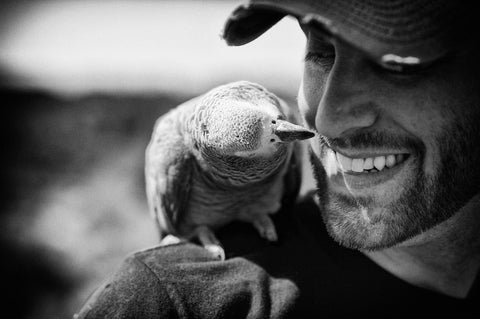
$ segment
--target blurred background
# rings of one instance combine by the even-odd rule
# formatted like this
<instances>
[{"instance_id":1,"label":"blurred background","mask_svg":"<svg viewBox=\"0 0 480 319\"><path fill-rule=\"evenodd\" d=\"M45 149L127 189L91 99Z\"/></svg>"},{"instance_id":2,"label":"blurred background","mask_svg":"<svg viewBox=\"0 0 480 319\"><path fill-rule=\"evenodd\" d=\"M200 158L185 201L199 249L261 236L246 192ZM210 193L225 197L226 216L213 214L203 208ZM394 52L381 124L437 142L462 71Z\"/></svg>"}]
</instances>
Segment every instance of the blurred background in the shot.
<instances>
[{"instance_id":1,"label":"blurred background","mask_svg":"<svg viewBox=\"0 0 480 319\"><path fill-rule=\"evenodd\" d=\"M156 119L171 108L222 83L239 80L256 81L294 105L300 79L304 41L299 27L293 19L287 18L255 42L241 47L228 47L220 37L225 19L239 1L181 1L97 0L69 1L38 0L34 1L3 1L0 5L0 97L2 156L1 228L0 239L2 260L0 267L2 278L2 311L9 318L71 318L94 289L116 269L121 261L132 252L156 245L157 237L147 210L143 174L144 151Z\"/></svg>"}]
</instances>

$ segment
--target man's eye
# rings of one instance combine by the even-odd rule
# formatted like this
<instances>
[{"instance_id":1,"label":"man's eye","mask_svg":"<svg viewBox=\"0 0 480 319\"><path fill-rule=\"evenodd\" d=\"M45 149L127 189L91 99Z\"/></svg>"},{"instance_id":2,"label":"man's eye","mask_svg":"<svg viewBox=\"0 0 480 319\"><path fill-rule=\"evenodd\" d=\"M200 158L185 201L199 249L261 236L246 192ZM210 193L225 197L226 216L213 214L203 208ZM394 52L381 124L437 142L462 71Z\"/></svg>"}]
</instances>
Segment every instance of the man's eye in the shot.
<instances>
[{"instance_id":1,"label":"man's eye","mask_svg":"<svg viewBox=\"0 0 480 319\"><path fill-rule=\"evenodd\" d=\"M331 51L333 52L308 52L305 57L305 62L309 62L314 63L314 64L319 66L328 71L332 68L335 60L335 52Z\"/></svg>"}]
</instances>

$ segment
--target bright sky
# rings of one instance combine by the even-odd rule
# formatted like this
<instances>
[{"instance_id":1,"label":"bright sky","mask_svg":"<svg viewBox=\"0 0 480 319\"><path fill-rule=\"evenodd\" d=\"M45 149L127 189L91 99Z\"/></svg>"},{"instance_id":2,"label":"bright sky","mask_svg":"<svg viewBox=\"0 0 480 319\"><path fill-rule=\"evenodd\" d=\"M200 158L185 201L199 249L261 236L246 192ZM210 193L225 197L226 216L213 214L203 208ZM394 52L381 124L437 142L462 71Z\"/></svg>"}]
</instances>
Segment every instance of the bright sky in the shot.
<instances>
[{"instance_id":1,"label":"bright sky","mask_svg":"<svg viewBox=\"0 0 480 319\"><path fill-rule=\"evenodd\" d=\"M79 93L95 91L121 91L142 92L175 91L202 92L215 85L229 81L244 79L258 82L270 88L285 90L289 93L296 92L300 79L304 40L297 23L288 17L255 42L241 47L228 47L219 36L226 17L239 2L233 1L96 1L56 1L48 0L23 3L10 12L0 34L0 66L14 77L16 85L44 88L63 93Z\"/></svg>"}]
</instances>

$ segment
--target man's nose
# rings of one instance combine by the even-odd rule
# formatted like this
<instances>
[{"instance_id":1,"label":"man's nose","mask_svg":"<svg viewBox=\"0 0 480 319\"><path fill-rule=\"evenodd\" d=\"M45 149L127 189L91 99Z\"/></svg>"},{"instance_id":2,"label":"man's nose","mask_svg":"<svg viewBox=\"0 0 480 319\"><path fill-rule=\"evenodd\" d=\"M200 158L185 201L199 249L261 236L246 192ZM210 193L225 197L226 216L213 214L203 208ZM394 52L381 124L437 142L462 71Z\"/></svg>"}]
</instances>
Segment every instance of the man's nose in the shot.
<instances>
[{"instance_id":1,"label":"man's nose","mask_svg":"<svg viewBox=\"0 0 480 319\"><path fill-rule=\"evenodd\" d=\"M336 60L326 80L322 97L319 104L315 120L315 124L319 133L328 137L340 137L353 134L358 130L367 128L373 126L377 119L379 111L375 101L375 84L373 80L371 67L357 54L351 54L348 56L337 56Z\"/></svg>"}]
</instances>

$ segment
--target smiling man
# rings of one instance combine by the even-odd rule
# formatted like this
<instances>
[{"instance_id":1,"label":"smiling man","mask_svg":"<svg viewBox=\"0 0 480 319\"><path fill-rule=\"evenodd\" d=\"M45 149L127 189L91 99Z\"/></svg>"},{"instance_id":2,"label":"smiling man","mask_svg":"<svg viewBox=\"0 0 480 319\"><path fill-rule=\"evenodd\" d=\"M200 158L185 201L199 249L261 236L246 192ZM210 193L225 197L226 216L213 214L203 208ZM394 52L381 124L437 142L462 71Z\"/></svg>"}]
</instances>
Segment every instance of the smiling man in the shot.
<instances>
[{"instance_id":1,"label":"smiling man","mask_svg":"<svg viewBox=\"0 0 480 319\"><path fill-rule=\"evenodd\" d=\"M397 55L389 43L379 45L378 53L369 51L368 43L348 43L340 34L334 38L330 24L314 17L303 26L308 41L303 82L299 94L299 107L306 123L318 131L318 139L311 142L311 162L314 167L323 219L331 236L344 246L361 250L379 265L410 283L461 298L466 296L476 277L479 265L479 210L480 171L477 164L480 159L480 77L475 39L449 39L450 47L440 56L413 50L406 56ZM447 20L451 12L469 17L464 9L448 0L431 3L422 1L407 2L397 11L410 10L417 4L424 5L416 10L438 9L435 13ZM466 32L468 24L449 25L450 31ZM394 42L408 39L395 39L395 32L388 41ZM424 28L440 29L440 25L431 25ZM406 37L413 41L416 35L409 33ZM374 5L363 7L374 12ZM423 22L432 24L427 15Z\"/></svg>"},{"instance_id":2,"label":"smiling man","mask_svg":"<svg viewBox=\"0 0 480 319\"><path fill-rule=\"evenodd\" d=\"M234 11L226 23L224 37L230 45L241 45L254 40L288 14L297 18L307 40L304 73L298 96L298 106L305 125L318 133L309 141L310 159L317 184L315 200L305 199L278 215L276 221L280 240L277 245L265 244L238 224L226 229L220 239L226 248L227 260L221 263L209 260L199 247L188 243L139 252L126 261L120 271L92 297L82 313L91 317L109 314L161 314L165 316L220 318L304 318L308 317L349 318L356 316L387 318L416 315L465 317L477 318L480 314L480 280L478 276L480 261L480 66L475 13L471 3L449 0L354 1L350 0L252 0Z\"/></svg>"},{"instance_id":3,"label":"smiling man","mask_svg":"<svg viewBox=\"0 0 480 319\"><path fill-rule=\"evenodd\" d=\"M460 215L475 217L473 206L480 187L480 172L476 164L480 158L480 132L479 65L474 43L458 43L441 57L399 57L385 62L389 55L369 56L359 48L339 38L332 37L327 28L312 22L303 27L308 40L303 82L299 94L299 107L306 123L318 132L318 139L311 142L311 156L315 171L325 220L331 232L341 243L353 248L366 249L386 248L417 235L447 220L468 203ZM449 1L443 1L444 13L447 17ZM383 52L390 52L386 44Z\"/></svg>"}]
</instances>

